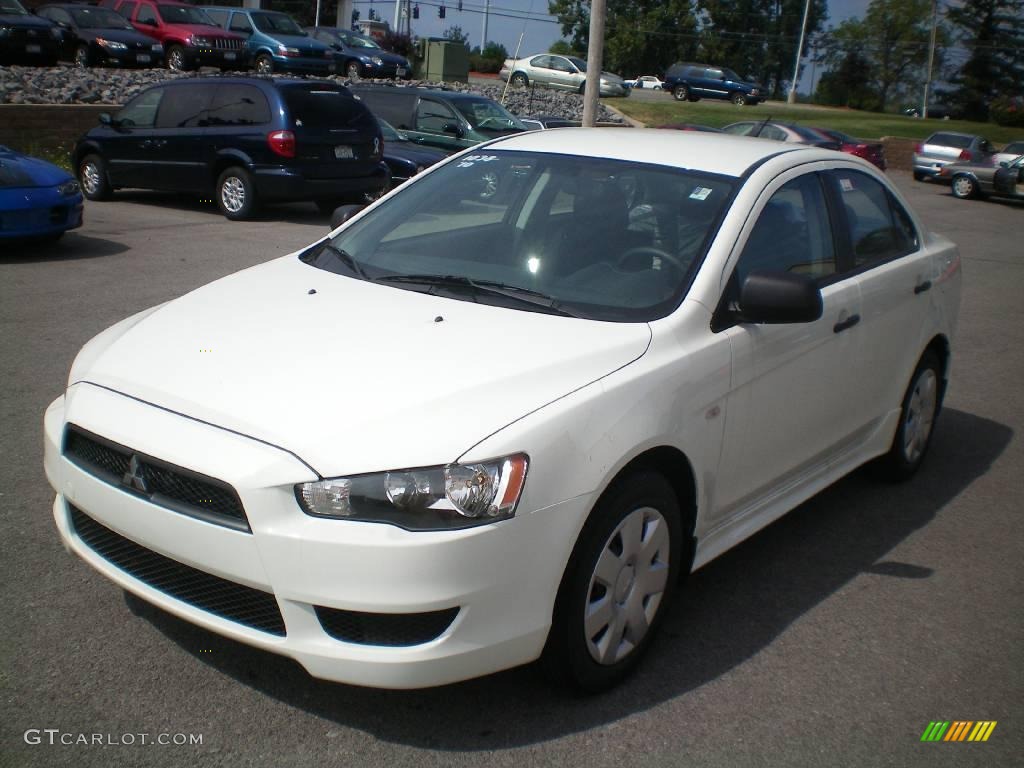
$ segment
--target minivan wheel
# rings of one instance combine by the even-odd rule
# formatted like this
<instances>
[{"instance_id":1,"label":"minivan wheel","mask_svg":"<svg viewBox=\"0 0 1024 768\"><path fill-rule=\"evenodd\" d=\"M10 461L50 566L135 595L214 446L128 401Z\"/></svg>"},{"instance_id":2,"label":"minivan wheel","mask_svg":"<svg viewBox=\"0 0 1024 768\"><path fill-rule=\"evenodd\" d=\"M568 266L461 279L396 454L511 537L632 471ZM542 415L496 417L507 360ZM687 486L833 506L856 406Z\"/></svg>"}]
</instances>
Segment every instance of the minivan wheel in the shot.
<instances>
[{"instance_id":1,"label":"minivan wheel","mask_svg":"<svg viewBox=\"0 0 1024 768\"><path fill-rule=\"evenodd\" d=\"M689 95L688 88L684 85L677 85L673 90L673 97L678 101L686 101Z\"/></svg>"},{"instance_id":2,"label":"minivan wheel","mask_svg":"<svg viewBox=\"0 0 1024 768\"><path fill-rule=\"evenodd\" d=\"M256 72L262 75L268 75L273 73L274 69L274 65L273 58L269 55L265 53L261 53L256 58L254 64Z\"/></svg>"},{"instance_id":3,"label":"minivan wheel","mask_svg":"<svg viewBox=\"0 0 1024 768\"><path fill-rule=\"evenodd\" d=\"M185 71L189 68L186 58L184 49L179 45L172 45L168 50L166 56L167 65L169 69L179 71Z\"/></svg>"},{"instance_id":4,"label":"minivan wheel","mask_svg":"<svg viewBox=\"0 0 1024 768\"><path fill-rule=\"evenodd\" d=\"M98 201L106 200L110 198L112 191L107 175L105 163L99 155L88 155L80 161L78 169L78 179L84 196L89 200Z\"/></svg>"},{"instance_id":5,"label":"minivan wheel","mask_svg":"<svg viewBox=\"0 0 1024 768\"><path fill-rule=\"evenodd\" d=\"M257 206L256 194L252 178L248 171L240 167L230 167L220 174L216 184L216 202L223 215L230 220L243 220L251 217L255 212Z\"/></svg>"},{"instance_id":6,"label":"minivan wheel","mask_svg":"<svg viewBox=\"0 0 1024 768\"><path fill-rule=\"evenodd\" d=\"M958 175L953 178L951 188L952 194L959 199L970 199L977 196L978 190L977 184L971 177L964 175Z\"/></svg>"},{"instance_id":7,"label":"minivan wheel","mask_svg":"<svg viewBox=\"0 0 1024 768\"><path fill-rule=\"evenodd\" d=\"M543 661L549 673L556 679L588 692L597 692L613 686L631 672L646 651L668 609L683 560L683 537L679 505L674 491L661 474L644 469L615 483L598 501L577 542L560 587Z\"/></svg>"},{"instance_id":8,"label":"minivan wheel","mask_svg":"<svg viewBox=\"0 0 1024 768\"><path fill-rule=\"evenodd\" d=\"M731 97L731 101L734 105L741 106L745 106L747 103L747 99L743 93L734 93Z\"/></svg>"},{"instance_id":9,"label":"minivan wheel","mask_svg":"<svg viewBox=\"0 0 1024 768\"><path fill-rule=\"evenodd\" d=\"M908 479L917 472L929 448L941 402L942 366L937 356L928 350L918 363L902 402L899 425L889 452L879 461L883 472L891 479L900 481Z\"/></svg>"},{"instance_id":10,"label":"minivan wheel","mask_svg":"<svg viewBox=\"0 0 1024 768\"><path fill-rule=\"evenodd\" d=\"M511 82L511 86L521 87L525 87L529 85L529 80L525 73L517 72L512 75Z\"/></svg>"},{"instance_id":11,"label":"minivan wheel","mask_svg":"<svg viewBox=\"0 0 1024 768\"><path fill-rule=\"evenodd\" d=\"M75 65L81 68L86 68L92 65L91 57L89 49L87 45L80 45L75 52Z\"/></svg>"},{"instance_id":12,"label":"minivan wheel","mask_svg":"<svg viewBox=\"0 0 1024 768\"><path fill-rule=\"evenodd\" d=\"M362 65L357 61L352 60L346 66L346 76L351 80L356 80L362 77Z\"/></svg>"}]
</instances>

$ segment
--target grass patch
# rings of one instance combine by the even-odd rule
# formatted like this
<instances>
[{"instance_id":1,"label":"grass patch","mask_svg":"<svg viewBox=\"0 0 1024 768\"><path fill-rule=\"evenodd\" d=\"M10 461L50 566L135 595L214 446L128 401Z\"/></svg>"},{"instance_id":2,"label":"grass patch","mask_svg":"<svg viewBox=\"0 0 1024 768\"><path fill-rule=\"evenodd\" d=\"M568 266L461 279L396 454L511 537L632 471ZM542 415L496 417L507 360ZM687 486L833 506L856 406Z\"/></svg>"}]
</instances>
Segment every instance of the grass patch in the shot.
<instances>
[{"instance_id":1,"label":"grass patch","mask_svg":"<svg viewBox=\"0 0 1024 768\"><path fill-rule=\"evenodd\" d=\"M47 161L74 175L71 164L70 155L73 148L73 143L61 142L48 143L34 140L26 142L12 142L7 144L10 148L27 155Z\"/></svg>"},{"instance_id":2,"label":"grass patch","mask_svg":"<svg viewBox=\"0 0 1024 768\"><path fill-rule=\"evenodd\" d=\"M684 122L697 123L719 128L736 121L772 118L779 121L830 128L863 138L876 139L885 136L895 136L922 140L937 130L948 130L982 135L998 146L1024 137L1024 129L960 120L924 120L898 115L802 104L791 105L779 102L770 102L751 107L738 107L727 102L702 101L698 102L677 102L666 93L661 101L635 98L605 100L605 103L632 118L653 127L666 124Z\"/></svg>"}]
</instances>

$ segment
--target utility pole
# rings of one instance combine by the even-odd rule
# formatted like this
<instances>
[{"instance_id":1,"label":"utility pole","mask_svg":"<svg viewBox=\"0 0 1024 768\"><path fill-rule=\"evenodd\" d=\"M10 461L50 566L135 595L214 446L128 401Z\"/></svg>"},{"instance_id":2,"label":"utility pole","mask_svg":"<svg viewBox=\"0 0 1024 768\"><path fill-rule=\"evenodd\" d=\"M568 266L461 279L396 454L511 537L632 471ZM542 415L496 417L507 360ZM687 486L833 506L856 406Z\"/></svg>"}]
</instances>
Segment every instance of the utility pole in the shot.
<instances>
[{"instance_id":1,"label":"utility pole","mask_svg":"<svg viewBox=\"0 0 1024 768\"><path fill-rule=\"evenodd\" d=\"M584 106L582 125L587 128L595 125L600 95L600 79L603 63L603 50L606 9L606 0L592 0L590 17L586 79L585 83Z\"/></svg>"},{"instance_id":2,"label":"utility pole","mask_svg":"<svg viewBox=\"0 0 1024 768\"><path fill-rule=\"evenodd\" d=\"M482 53L487 44L488 28L490 0L485 0L482 30L482 38L480 46L480 51Z\"/></svg>"},{"instance_id":3,"label":"utility pole","mask_svg":"<svg viewBox=\"0 0 1024 768\"><path fill-rule=\"evenodd\" d=\"M937 30L937 0L932 0L932 22L927 73L926 81L924 87L922 106L921 113L922 118L928 118L929 90L933 75L933 69Z\"/></svg>"},{"instance_id":4,"label":"utility pole","mask_svg":"<svg viewBox=\"0 0 1024 768\"><path fill-rule=\"evenodd\" d=\"M806 0L797 52L795 57L794 72L787 101L790 105L796 103L796 94L797 82L799 74L799 67L802 56L802 51L805 37L810 5L810 0Z\"/></svg>"}]
</instances>

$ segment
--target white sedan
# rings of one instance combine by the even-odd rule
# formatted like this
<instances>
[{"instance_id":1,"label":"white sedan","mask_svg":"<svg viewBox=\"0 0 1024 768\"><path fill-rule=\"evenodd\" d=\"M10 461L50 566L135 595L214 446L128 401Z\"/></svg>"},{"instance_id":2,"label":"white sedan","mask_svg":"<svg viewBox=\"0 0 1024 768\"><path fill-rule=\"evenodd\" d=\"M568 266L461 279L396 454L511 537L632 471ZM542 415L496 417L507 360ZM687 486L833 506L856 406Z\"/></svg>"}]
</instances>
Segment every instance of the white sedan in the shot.
<instances>
[{"instance_id":1,"label":"white sedan","mask_svg":"<svg viewBox=\"0 0 1024 768\"><path fill-rule=\"evenodd\" d=\"M954 243L925 229L887 178L864 160L826 150L725 135L615 129L566 129L515 135L461 153L417 176L312 245L135 315L99 334L76 357L66 390L45 413L45 464L57 527L66 546L125 590L213 632L295 659L316 677L369 686L407 688L445 684L545 658L548 668L587 691L615 684L639 662L682 579L866 461L877 459L896 478L912 475L926 455L947 383L960 294L960 260Z\"/></svg>"},{"instance_id":2,"label":"white sedan","mask_svg":"<svg viewBox=\"0 0 1024 768\"><path fill-rule=\"evenodd\" d=\"M624 84L631 88L658 90L662 90L664 83L659 77L647 75L638 77L634 80L626 80Z\"/></svg>"}]
</instances>

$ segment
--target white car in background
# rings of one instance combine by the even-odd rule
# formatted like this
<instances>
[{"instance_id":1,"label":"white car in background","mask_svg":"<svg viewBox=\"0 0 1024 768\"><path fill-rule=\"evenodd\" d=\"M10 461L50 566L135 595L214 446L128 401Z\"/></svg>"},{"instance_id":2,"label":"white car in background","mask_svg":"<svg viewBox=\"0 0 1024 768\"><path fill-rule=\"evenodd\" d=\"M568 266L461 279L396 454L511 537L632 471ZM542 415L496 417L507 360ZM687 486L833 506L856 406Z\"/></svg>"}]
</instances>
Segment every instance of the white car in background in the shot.
<instances>
[{"instance_id":1,"label":"white car in background","mask_svg":"<svg viewBox=\"0 0 1024 768\"><path fill-rule=\"evenodd\" d=\"M924 228L883 173L859 158L811 147L718 134L651 130L566 128L513 135L450 157L379 200L306 249L237 273L133 316L100 333L77 354L66 390L45 412L45 464L57 527L66 546L116 584L175 615L229 638L294 658L316 677L368 686L407 688L445 684L544 658L549 669L589 692L612 686L638 663L669 608L677 582L862 464L876 458L897 478L912 476L926 455L947 382L961 292L957 246Z\"/></svg>"},{"instance_id":2,"label":"white car in background","mask_svg":"<svg viewBox=\"0 0 1024 768\"><path fill-rule=\"evenodd\" d=\"M624 81L627 86L632 88L658 90L662 90L664 84L662 80L655 76L648 75L639 77L634 80L628 80Z\"/></svg>"},{"instance_id":3,"label":"white car in background","mask_svg":"<svg viewBox=\"0 0 1024 768\"><path fill-rule=\"evenodd\" d=\"M1019 140L1007 144L1003 149L998 151L993 155L992 160L994 164L1006 163L1008 165L1022 155L1024 155L1024 140Z\"/></svg>"}]
</instances>

